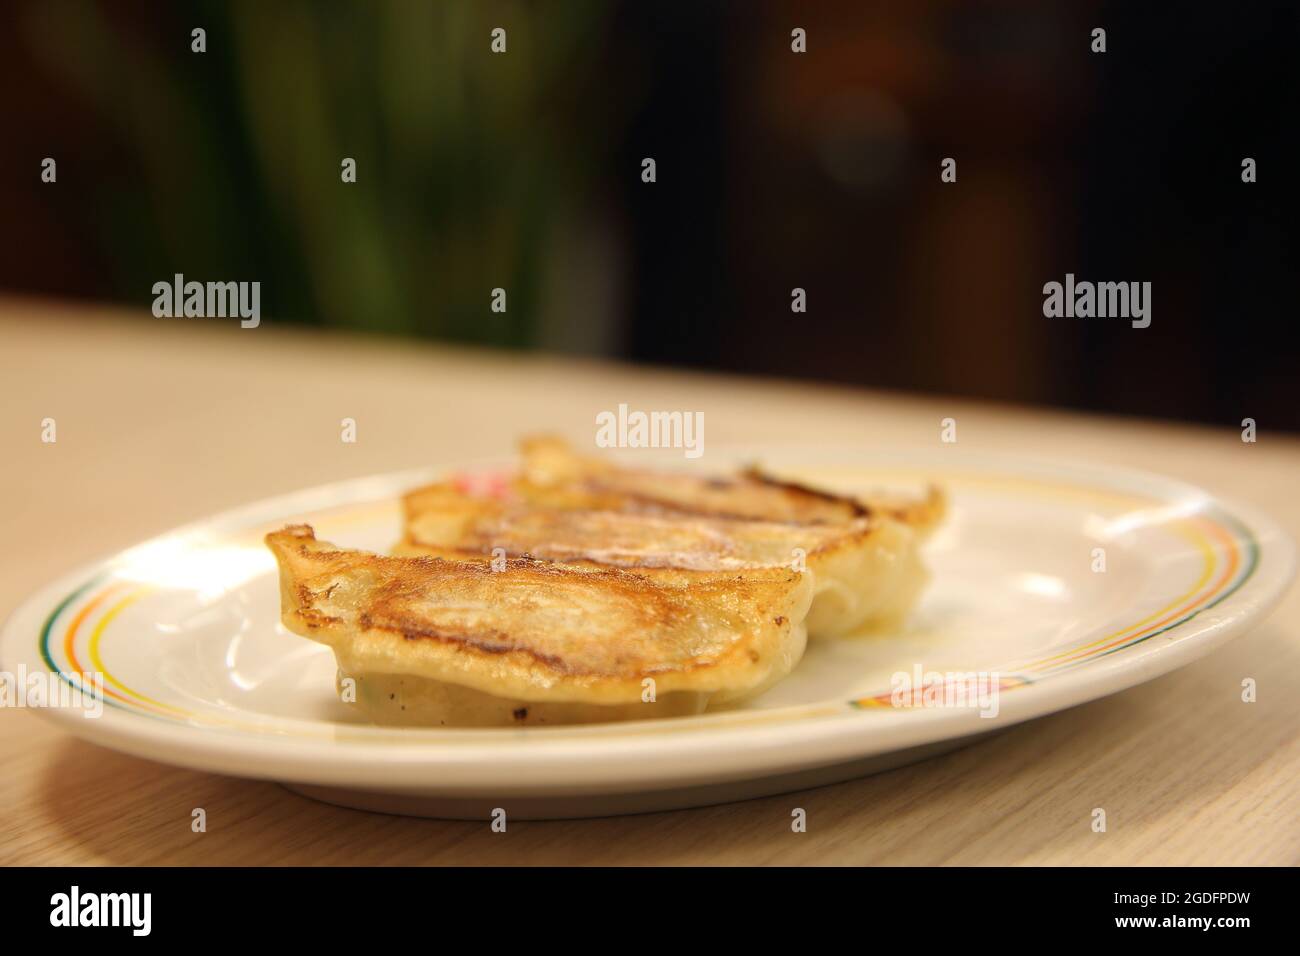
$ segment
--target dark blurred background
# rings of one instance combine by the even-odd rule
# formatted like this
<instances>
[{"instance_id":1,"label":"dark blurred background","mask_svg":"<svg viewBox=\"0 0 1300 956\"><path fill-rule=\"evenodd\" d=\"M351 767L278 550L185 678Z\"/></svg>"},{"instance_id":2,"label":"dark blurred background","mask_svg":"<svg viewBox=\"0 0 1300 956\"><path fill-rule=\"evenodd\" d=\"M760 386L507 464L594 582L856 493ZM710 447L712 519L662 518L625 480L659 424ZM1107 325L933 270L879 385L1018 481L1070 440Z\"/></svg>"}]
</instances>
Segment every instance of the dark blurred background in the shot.
<instances>
[{"instance_id":1,"label":"dark blurred background","mask_svg":"<svg viewBox=\"0 0 1300 956\"><path fill-rule=\"evenodd\" d=\"M1253 416L1262 427L1300 429L1294 302L1300 4L915 0L886 3L331 2L101 3L49 0L5 4L1 34L0 290L119 302L148 310L156 280L260 280L264 322L322 325L510 348L579 352L640 361L1232 424ZM1121 319L1045 319L1042 286L1070 271L1083 280L1153 282L1153 324L1139 331ZM39 182L43 157L58 159L58 187ZM790 312L792 287L807 289L807 314ZM1090 52L1092 27L1107 29L1107 53ZM356 158L358 183L340 182L342 158ZM940 182L940 160L957 159L957 183ZM1258 183L1241 182L1242 158L1257 159ZM507 29L507 53L490 51L492 28ZM657 183L641 182L641 158L657 160ZM792 28L807 30L807 54L791 52ZM207 53L191 53L192 28L207 30ZM494 287L507 289L506 313L489 309Z\"/></svg>"}]
</instances>

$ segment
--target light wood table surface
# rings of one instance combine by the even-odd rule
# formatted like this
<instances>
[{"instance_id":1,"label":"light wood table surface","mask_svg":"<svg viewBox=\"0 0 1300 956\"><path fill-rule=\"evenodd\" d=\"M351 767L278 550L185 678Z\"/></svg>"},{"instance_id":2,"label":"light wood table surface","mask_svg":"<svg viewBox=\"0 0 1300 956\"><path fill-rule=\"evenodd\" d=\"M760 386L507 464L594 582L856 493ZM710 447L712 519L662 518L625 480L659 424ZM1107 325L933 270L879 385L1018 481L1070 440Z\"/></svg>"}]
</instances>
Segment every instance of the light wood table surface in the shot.
<instances>
[{"instance_id":1,"label":"light wood table surface","mask_svg":"<svg viewBox=\"0 0 1300 956\"><path fill-rule=\"evenodd\" d=\"M172 527L248 501L348 477L509 452L520 433L548 429L590 442L596 412L627 401L633 408L704 410L707 448L772 443L931 449L939 440L940 419L954 416L962 449L1029 452L1137 467L1183 478L1265 511L1300 538L1300 440L1261 427L1257 444L1244 444L1232 424L1251 410L1225 410L1225 428L1213 429L632 367L554 357L496 354L390 340L317 334L266 323L252 331L221 320L170 320L76 305L0 298L2 614L51 577ZM81 742L25 710L0 710L0 864L567 864L1300 864L1300 589L1293 589L1270 619L1231 645L1152 684L1034 721L957 752L883 775L806 792L696 810L584 821L512 822L506 834L492 834L486 824L398 818L334 808L289 793L275 784L218 777L124 756ZM807 809L808 832L790 833L790 807ZM1242 705L1239 682L1257 678L1259 702ZM1090 831L1090 810L1108 808L1108 833ZM355 446L338 440L344 416L359 423ZM207 809L208 833L190 832L193 807ZM41 443L40 422L56 418L58 443Z\"/></svg>"}]
</instances>

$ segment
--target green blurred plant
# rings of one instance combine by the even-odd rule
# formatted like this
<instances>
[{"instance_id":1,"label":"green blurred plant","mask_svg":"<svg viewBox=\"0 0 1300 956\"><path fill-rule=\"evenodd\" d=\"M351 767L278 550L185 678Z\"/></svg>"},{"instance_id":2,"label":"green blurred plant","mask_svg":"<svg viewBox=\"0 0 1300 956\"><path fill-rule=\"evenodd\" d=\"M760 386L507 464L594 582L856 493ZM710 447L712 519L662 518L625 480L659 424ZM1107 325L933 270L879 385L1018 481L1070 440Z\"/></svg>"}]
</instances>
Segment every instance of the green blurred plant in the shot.
<instances>
[{"instance_id":1,"label":"green blurred plant","mask_svg":"<svg viewBox=\"0 0 1300 956\"><path fill-rule=\"evenodd\" d=\"M85 199L113 263L117 285L133 300L176 271L198 279L262 280L263 310L273 317L513 346L532 344L552 228L568 207L576 207L609 138L599 119L586 114L605 6L595 0L553 3L418 2L328 3L288 0L204 3L165 10L166 23L143 29L113 7L73 1L29 8L27 38L51 74L69 83L104 120L136 176L98 186ZM507 53L492 54L489 34L498 25L508 30ZM493 287L507 289L509 309L501 315L488 308ZM191 28L207 30L207 52L190 52ZM357 162L357 183L340 181L344 156Z\"/></svg>"}]
</instances>

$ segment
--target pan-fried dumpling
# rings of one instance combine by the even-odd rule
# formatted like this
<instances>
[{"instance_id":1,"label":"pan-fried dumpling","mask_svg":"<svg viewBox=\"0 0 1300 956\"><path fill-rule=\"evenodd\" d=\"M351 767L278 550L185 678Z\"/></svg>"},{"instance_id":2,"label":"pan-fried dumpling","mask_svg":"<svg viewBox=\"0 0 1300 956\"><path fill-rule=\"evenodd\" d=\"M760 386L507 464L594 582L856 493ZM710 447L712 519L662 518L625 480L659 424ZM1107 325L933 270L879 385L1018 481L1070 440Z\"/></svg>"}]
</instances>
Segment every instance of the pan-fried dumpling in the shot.
<instances>
[{"instance_id":1,"label":"pan-fried dumpling","mask_svg":"<svg viewBox=\"0 0 1300 956\"><path fill-rule=\"evenodd\" d=\"M506 726L640 719L701 712L709 702L730 701L760 692L788 674L803 654L812 578L782 567L706 573L666 569L656 577L615 569L590 570L523 558L502 563L453 561L430 557L392 557L341 549L316 539L311 527L299 525L270 534L266 539L279 564L283 623L291 631L332 647L342 680L355 681L357 703L377 722L453 726Z\"/></svg>"},{"instance_id":2,"label":"pan-fried dumpling","mask_svg":"<svg viewBox=\"0 0 1300 956\"><path fill-rule=\"evenodd\" d=\"M576 455L565 443L552 439L533 439L524 443L524 464L519 475L480 494L458 482L441 482L415 490L405 497L405 530L395 553L480 561L497 552L590 568L604 566L635 569L651 577L664 568L706 571L786 566L812 575L816 594L806 623L812 638L834 637L895 624L908 613L929 579L918 548L945 513L944 496L935 488L924 498L877 497L862 501L772 479L755 470L724 478L624 469Z\"/></svg>"}]
</instances>

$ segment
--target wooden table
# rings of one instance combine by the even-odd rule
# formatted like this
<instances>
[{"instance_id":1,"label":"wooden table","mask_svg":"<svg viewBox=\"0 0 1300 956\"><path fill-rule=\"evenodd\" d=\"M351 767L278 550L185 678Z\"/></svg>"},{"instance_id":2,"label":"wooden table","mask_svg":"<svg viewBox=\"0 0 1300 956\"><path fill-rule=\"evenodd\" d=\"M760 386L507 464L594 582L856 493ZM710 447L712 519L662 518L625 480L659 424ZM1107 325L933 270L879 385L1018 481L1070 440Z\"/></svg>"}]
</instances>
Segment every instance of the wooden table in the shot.
<instances>
[{"instance_id":1,"label":"wooden table","mask_svg":"<svg viewBox=\"0 0 1300 956\"><path fill-rule=\"evenodd\" d=\"M1236 428L1201 428L630 367L553 357L500 354L277 328L271 321L252 331L221 320L167 320L67 305L0 299L0 386L3 390L3 562L0 613L54 575L179 524L246 501L346 477L504 452L523 431L552 429L589 441L596 411L616 406L705 410L707 443L847 443L894 448L934 447L943 417L958 419L960 442L980 449L1026 451L1134 466L1179 476L1263 509L1300 538L1300 440L1262 428L1256 445L1242 444ZM0 864L227 864L610 863L681 864L1300 864L1300 589L1294 589L1268 621L1230 646L1152 684L1027 724L950 755L875 777L789 796L681 812L585 821L512 823L504 836L483 825L370 815L314 803L276 786L175 769L84 744L24 710L0 711ZM1258 679L1258 704L1239 703L1242 676ZM790 806L808 810L808 833L790 833ZM357 419L358 443L339 442L339 421ZM1108 833L1090 831L1090 810L1108 808ZM58 444L40 442L40 422L57 419ZM194 807L207 810L208 833L190 832Z\"/></svg>"}]
</instances>

